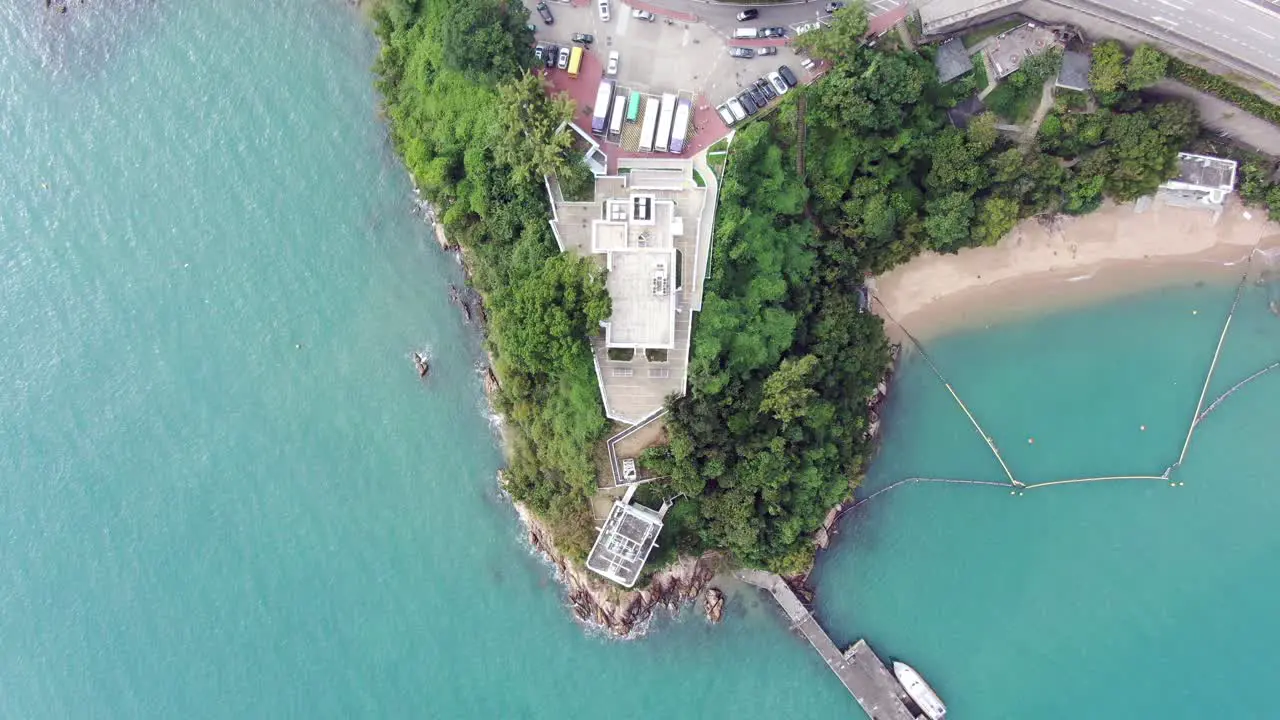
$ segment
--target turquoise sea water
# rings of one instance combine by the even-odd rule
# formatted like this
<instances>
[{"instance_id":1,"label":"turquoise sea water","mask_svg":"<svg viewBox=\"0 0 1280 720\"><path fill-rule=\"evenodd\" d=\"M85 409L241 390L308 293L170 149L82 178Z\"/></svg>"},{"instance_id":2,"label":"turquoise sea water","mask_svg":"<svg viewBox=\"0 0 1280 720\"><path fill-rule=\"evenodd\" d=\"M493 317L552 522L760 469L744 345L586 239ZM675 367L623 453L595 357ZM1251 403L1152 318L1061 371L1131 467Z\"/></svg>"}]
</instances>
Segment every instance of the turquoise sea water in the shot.
<instances>
[{"instance_id":1,"label":"turquoise sea water","mask_svg":"<svg viewBox=\"0 0 1280 720\"><path fill-rule=\"evenodd\" d=\"M368 74L376 46L341 0L72 3L67 15L46 16L41 3L0 2L0 596L0 718L150 717L727 717L856 717L853 701L761 596L734 592L726 624L712 630L689 612L635 643L606 642L573 624L547 568L527 551L515 517L493 483L500 457L474 370L480 344L443 298L460 273L410 211L411 188L388 146ZM960 717L1135 717L1200 717L1208 707L1254 717L1266 660L1277 625L1265 612L1277 581L1269 562L1279 375L1230 402L1199 435L1179 490L1158 484L1071 488L1012 498L997 490L906 487L861 510L819 567L820 613L840 641L865 633L885 655L908 658L932 678ZM1020 469L1033 476L1123 468L1158 472L1179 443L1230 289L1192 288L936 343L937 357ZM902 372L873 486L906 473L999 477L980 442L917 362ZM1250 310L1231 339L1220 377L1231 383L1277 352L1274 319ZM415 379L409 353L429 347L434 371L425 386Z\"/></svg>"}]
</instances>

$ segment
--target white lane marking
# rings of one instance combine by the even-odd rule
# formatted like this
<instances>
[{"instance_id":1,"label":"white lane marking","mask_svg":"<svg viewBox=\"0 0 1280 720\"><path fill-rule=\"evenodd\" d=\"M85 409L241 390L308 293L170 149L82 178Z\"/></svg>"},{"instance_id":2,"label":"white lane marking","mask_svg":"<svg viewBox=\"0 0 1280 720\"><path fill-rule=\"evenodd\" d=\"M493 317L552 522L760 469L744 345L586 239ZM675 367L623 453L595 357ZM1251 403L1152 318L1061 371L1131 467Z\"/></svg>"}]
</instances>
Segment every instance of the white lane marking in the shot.
<instances>
[{"instance_id":1,"label":"white lane marking","mask_svg":"<svg viewBox=\"0 0 1280 720\"><path fill-rule=\"evenodd\" d=\"M1176 27L1179 23L1159 16L1151 16L1151 19L1157 22L1164 23L1171 25Z\"/></svg>"},{"instance_id":2,"label":"white lane marking","mask_svg":"<svg viewBox=\"0 0 1280 720\"><path fill-rule=\"evenodd\" d=\"M1244 5L1254 10L1270 16L1280 21L1280 13L1248 0L1234 0L1239 4Z\"/></svg>"},{"instance_id":3,"label":"white lane marking","mask_svg":"<svg viewBox=\"0 0 1280 720\"><path fill-rule=\"evenodd\" d=\"M1175 9L1181 12L1186 11L1187 8L1174 3L1167 0L1158 0L1156 1L1164 5Z\"/></svg>"},{"instance_id":4,"label":"white lane marking","mask_svg":"<svg viewBox=\"0 0 1280 720\"><path fill-rule=\"evenodd\" d=\"M1258 34L1271 40L1275 40L1277 38L1274 36L1252 27L1249 27L1248 29Z\"/></svg>"}]
</instances>

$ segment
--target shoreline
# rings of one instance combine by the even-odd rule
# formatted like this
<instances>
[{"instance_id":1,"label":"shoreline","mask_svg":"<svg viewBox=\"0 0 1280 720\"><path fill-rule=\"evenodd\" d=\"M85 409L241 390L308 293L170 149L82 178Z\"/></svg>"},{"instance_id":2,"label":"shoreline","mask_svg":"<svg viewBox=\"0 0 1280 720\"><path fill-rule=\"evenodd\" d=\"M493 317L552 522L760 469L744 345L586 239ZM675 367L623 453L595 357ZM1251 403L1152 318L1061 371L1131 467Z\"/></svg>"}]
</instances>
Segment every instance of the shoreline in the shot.
<instances>
[{"instance_id":1,"label":"shoreline","mask_svg":"<svg viewBox=\"0 0 1280 720\"><path fill-rule=\"evenodd\" d=\"M886 320L886 333L898 343L905 339L903 328L922 338L1002 323L1051 311L1085 306L1182 282L1236 280L1255 250L1280 246L1280 225L1266 220L1264 211L1250 210L1232 196L1216 223L1212 211L1168 206L1157 200L1142 212L1135 212L1133 204L1107 204L1088 216L1054 218L1049 224L1036 219L1023 220L995 246L969 249L948 256L927 252L874 279L874 311Z\"/></svg>"}]
</instances>

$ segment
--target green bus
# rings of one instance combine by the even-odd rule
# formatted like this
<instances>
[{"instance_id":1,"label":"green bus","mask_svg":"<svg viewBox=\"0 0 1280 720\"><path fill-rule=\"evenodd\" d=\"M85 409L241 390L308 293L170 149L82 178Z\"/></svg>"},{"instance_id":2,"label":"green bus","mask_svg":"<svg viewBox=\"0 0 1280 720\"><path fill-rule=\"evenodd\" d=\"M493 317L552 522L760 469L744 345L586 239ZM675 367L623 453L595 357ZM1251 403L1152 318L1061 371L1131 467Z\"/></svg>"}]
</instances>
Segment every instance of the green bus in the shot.
<instances>
[{"instance_id":1,"label":"green bus","mask_svg":"<svg viewBox=\"0 0 1280 720\"><path fill-rule=\"evenodd\" d=\"M626 119L629 122L636 122L641 102L641 94L637 91L633 91L630 95Z\"/></svg>"}]
</instances>

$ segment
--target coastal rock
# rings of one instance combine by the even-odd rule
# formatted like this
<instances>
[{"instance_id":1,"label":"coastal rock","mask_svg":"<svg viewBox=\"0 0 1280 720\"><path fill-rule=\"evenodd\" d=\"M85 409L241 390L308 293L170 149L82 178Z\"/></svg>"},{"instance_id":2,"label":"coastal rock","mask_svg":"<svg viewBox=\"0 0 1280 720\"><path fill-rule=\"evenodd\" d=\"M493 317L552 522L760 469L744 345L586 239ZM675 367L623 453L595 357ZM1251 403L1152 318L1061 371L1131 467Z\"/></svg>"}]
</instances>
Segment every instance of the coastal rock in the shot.
<instances>
[{"instance_id":1,"label":"coastal rock","mask_svg":"<svg viewBox=\"0 0 1280 720\"><path fill-rule=\"evenodd\" d=\"M713 623L718 623L722 620L725 601L723 593L717 588L712 587L707 591L704 602L704 608L707 619Z\"/></svg>"},{"instance_id":2,"label":"coastal rock","mask_svg":"<svg viewBox=\"0 0 1280 720\"><path fill-rule=\"evenodd\" d=\"M482 372L482 385L486 396L491 397L500 389L500 385L494 372L491 367L486 367Z\"/></svg>"}]
</instances>

